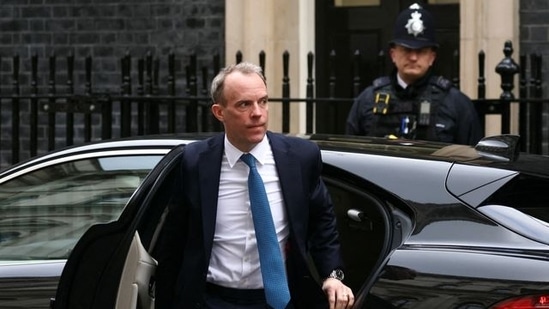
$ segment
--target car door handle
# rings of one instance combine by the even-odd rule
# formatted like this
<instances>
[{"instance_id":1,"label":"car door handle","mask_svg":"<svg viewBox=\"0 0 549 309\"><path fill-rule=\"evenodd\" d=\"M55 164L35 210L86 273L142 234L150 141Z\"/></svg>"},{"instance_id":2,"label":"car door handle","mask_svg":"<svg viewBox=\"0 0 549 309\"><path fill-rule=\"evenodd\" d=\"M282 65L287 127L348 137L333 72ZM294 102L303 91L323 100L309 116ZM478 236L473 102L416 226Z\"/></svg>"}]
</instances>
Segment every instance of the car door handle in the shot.
<instances>
[{"instance_id":1,"label":"car door handle","mask_svg":"<svg viewBox=\"0 0 549 309\"><path fill-rule=\"evenodd\" d=\"M373 223L369 217L361 210L360 210L352 208L348 210L347 211L347 216L350 220L349 223L349 227L360 230L365 231L372 231L373 229Z\"/></svg>"},{"instance_id":2,"label":"car door handle","mask_svg":"<svg viewBox=\"0 0 549 309\"><path fill-rule=\"evenodd\" d=\"M365 217L364 213L360 210L354 209L351 209L347 210L347 217L357 222L361 222L363 221Z\"/></svg>"}]
</instances>

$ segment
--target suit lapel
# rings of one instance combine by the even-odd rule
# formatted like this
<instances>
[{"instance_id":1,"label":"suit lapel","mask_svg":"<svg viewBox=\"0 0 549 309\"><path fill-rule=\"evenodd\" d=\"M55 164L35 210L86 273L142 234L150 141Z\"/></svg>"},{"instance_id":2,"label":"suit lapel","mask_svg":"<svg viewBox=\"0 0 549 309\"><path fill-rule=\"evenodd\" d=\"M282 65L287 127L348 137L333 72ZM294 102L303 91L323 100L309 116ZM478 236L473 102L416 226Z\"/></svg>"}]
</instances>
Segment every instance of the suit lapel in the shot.
<instances>
[{"instance_id":1,"label":"suit lapel","mask_svg":"<svg viewBox=\"0 0 549 309\"><path fill-rule=\"evenodd\" d=\"M282 136L268 132L268 136L270 141L271 147L276 165L287 214L291 228L295 233L296 224L292 224L295 222L306 222L306 218L301 218L308 212L304 212L302 207L298 204L306 202L301 200L303 196L307 196L302 192L303 188L300 182L296 182L296 180L302 179L301 170L300 166L293 149L285 142Z\"/></svg>"},{"instance_id":2,"label":"suit lapel","mask_svg":"<svg viewBox=\"0 0 549 309\"><path fill-rule=\"evenodd\" d=\"M203 225L204 245L208 257L212 246L215 229L220 176L222 158L223 154L223 148L224 134L220 134L209 140L207 149L199 155L198 169L199 179L199 186Z\"/></svg>"}]
</instances>

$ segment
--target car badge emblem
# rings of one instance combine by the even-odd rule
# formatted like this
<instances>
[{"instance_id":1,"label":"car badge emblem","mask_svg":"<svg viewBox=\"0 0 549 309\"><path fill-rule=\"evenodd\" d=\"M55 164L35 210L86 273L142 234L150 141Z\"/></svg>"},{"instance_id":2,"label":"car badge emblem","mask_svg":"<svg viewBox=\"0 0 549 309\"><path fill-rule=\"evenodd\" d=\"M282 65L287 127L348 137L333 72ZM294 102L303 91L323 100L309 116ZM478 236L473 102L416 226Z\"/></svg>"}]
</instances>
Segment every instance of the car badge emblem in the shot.
<instances>
[{"instance_id":1,"label":"car badge emblem","mask_svg":"<svg viewBox=\"0 0 549 309\"><path fill-rule=\"evenodd\" d=\"M407 29L408 33L409 34L413 35L416 37L420 34L422 34L425 29L423 22L421 19L422 14L417 11L415 11L411 13L411 17L408 21L405 27Z\"/></svg>"}]
</instances>

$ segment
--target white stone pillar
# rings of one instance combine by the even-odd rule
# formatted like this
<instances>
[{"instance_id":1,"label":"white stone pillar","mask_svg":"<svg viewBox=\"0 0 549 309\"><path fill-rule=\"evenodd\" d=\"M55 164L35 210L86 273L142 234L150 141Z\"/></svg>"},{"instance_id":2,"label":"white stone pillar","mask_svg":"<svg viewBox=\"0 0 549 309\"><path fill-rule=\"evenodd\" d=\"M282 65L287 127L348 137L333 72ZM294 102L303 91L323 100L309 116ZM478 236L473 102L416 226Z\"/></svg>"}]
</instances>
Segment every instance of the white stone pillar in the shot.
<instances>
[{"instance_id":1,"label":"white stone pillar","mask_svg":"<svg viewBox=\"0 0 549 309\"><path fill-rule=\"evenodd\" d=\"M289 62L290 96L296 98L304 98L306 89L307 65L307 53L314 50L314 16L315 12L314 1L304 0L225 0L226 10L226 64L236 63L235 53L240 50L243 54L243 60L259 64L259 55L262 50L266 53L265 74L267 81L270 98L282 98L283 65L283 54L287 51L290 56ZM305 133L305 104L290 103L290 133ZM277 102L271 102L269 111L270 117L269 129L275 131L282 131L282 111L281 104Z\"/></svg>"},{"instance_id":2,"label":"white stone pillar","mask_svg":"<svg viewBox=\"0 0 549 309\"><path fill-rule=\"evenodd\" d=\"M460 0L460 31L461 35L460 52L460 69L461 90L472 98L477 98L478 72L478 53L481 49L485 52L486 98L499 98L502 91L500 87L501 78L495 71L496 66L504 57L503 50L505 42L509 40L513 43L513 58L518 64L519 60L519 0ZM501 133L501 118L495 115L487 117L485 132L487 136ZM511 132L518 133L518 106L513 106L511 112ZM516 79L515 85L519 85Z\"/></svg>"}]
</instances>

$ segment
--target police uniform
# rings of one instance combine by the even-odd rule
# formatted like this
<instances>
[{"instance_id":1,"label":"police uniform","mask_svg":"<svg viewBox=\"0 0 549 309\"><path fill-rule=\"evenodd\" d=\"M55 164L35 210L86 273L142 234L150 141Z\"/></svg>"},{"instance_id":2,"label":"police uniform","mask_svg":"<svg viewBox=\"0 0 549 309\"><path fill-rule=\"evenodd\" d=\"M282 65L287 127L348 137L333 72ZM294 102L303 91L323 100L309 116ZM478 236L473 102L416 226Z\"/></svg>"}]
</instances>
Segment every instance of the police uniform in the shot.
<instances>
[{"instance_id":1,"label":"police uniform","mask_svg":"<svg viewBox=\"0 0 549 309\"><path fill-rule=\"evenodd\" d=\"M397 69L389 76L381 77L377 79L356 98L347 118L346 134L428 140L454 143L475 145L482 137L482 132L477 114L472 102L467 96L454 87L450 81L440 76L433 75L430 70L420 79L403 89L397 81ZM395 23L394 38L389 44L396 44L413 49L418 49L428 47L435 48L439 47L434 38L434 25L431 14L418 5L414 4L399 14Z\"/></svg>"}]
</instances>

